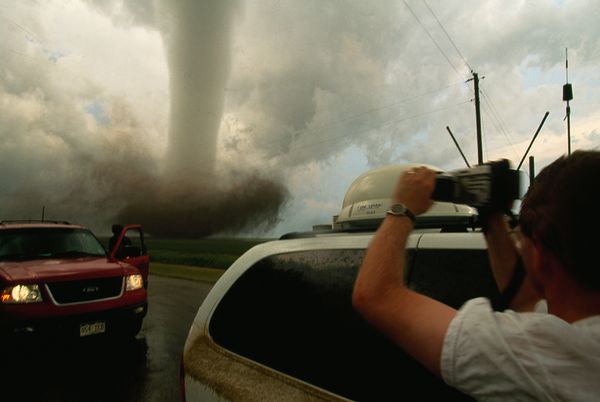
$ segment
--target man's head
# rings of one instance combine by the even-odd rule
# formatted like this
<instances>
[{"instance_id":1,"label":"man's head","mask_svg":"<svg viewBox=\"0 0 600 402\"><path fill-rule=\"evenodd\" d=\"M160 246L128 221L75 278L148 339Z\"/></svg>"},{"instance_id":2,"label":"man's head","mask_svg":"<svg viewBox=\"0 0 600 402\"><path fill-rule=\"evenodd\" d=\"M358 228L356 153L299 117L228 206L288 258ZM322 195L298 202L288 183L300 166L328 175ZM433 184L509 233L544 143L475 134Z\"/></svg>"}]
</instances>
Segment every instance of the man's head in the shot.
<instances>
[{"instance_id":1,"label":"man's head","mask_svg":"<svg viewBox=\"0 0 600 402\"><path fill-rule=\"evenodd\" d=\"M117 224L113 224L111 229L114 236L118 236L121 232L123 229L123 225Z\"/></svg>"},{"instance_id":2,"label":"man's head","mask_svg":"<svg viewBox=\"0 0 600 402\"><path fill-rule=\"evenodd\" d=\"M522 233L536 245L556 258L562 267L580 284L600 291L600 269L598 268L596 248L600 245L600 179L600 151L577 151L567 157L563 156L542 170L531 185L523 201L520 216L520 226Z\"/></svg>"}]
</instances>

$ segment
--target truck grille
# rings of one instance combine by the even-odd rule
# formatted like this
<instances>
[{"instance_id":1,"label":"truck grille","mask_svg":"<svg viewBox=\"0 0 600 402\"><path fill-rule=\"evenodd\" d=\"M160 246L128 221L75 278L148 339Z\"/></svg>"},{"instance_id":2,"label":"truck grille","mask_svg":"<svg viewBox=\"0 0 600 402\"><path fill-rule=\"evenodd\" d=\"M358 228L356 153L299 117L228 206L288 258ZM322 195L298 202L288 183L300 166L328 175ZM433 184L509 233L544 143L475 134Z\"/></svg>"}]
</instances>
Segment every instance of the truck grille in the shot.
<instances>
[{"instance_id":1,"label":"truck grille","mask_svg":"<svg viewBox=\"0 0 600 402\"><path fill-rule=\"evenodd\" d=\"M64 282L50 283L46 285L48 291L56 304L84 303L104 299L115 298L121 295L123 287L123 277L112 277L110 278L103 278Z\"/></svg>"}]
</instances>

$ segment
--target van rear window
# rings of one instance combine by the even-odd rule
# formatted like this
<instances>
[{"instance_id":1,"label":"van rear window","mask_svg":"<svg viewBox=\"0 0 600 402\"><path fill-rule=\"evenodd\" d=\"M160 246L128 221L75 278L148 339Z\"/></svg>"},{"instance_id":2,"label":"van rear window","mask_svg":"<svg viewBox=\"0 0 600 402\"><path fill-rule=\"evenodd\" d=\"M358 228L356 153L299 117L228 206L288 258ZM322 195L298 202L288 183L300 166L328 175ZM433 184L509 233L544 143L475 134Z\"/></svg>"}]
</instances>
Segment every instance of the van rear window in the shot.
<instances>
[{"instance_id":1,"label":"van rear window","mask_svg":"<svg viewBox=\"0 0 600 402\"><path fill-rule=\"evenodd\" d=\"M351 307L351 297L354 281L366 250L318 250L289 253L267 257L248 269L230 289L217 307L209 325L210 334L216 343L242 356L350 399L359 400L379 400L396 399L402 394L410 395L414 392L425 400L470 400L430 374L402 350L367 324ZM447 288L447 278L437 281L426 277L431 274L447 276L457 271L459 275L470 276L470 269L489 270L486 259L480 267L480 260L468 252L456 260L448 258L439 260L444 255L421 256L408 249L406 279L410 285L424 290L435 297L436 287ZM469 284L469 297L479 289L479 295L484 295L488 286L474 286L468 280L456 279L460 283ZM461 296L440 289L441 297L459 301ZM449 261L465 265L473 263L471 268L445 266ZM463 252L452 249L451 254ZM479 250L480 254L486 255L485 250ZM430 267L425 264L430 263L437 268Z\"/></svg>"},{"instance_id":2,"label":"van rear window","mask_svg":"<svg viewBox=\"0 0 600 402\"><path fill-rule=\"evenodd\" d=\"M407 271L407 281L412 289L420 293L427 295L455 308L459 309L465 301L477 297L484 296L494 300L498 297L498 291L491 270L486 250L479 249L419 249L414 259L411 269Z\"/></svg>"}]
</instances>

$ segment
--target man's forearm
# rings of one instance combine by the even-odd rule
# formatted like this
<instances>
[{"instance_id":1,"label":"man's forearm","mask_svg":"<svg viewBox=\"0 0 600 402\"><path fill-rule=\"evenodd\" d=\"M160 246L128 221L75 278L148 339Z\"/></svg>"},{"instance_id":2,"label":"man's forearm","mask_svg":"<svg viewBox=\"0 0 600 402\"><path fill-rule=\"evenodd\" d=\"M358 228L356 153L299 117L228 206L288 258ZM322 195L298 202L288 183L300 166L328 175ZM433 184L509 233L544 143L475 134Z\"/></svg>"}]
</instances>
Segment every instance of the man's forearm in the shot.
<instances>
[{"instance_id":1,"label":"man's forearm","mask_svg":"<svg viewBox=\"0 0 600 402\"><path fill-rule=\"evenodd\" d=\"M403 278L404 272L406 243L412 228L412 223L408 218L396 216L385 219L370 245L357 279L352 300L355 308L367 321L410 354L433 373L439 376L441 368L441 355L445 334L450 323L456 314L456 310L432 298L416 293L405 286Z\"/></svg>"},{"instance_id":2,"label":"man's forearm","mask_svg":"<svg viewBox=\"0 0 600 402\"><path fill-rule=\"evenodd\" d=\"M498 289L501 293L506 288L512 277L518 256L513 243L510 237L508 226L503 214L497 213L490 216L488 222L488 228L486 232L485 237L488 247L488 252L493 275L495 279Z\"/></svg>"},{"instance_id":3,"label":"man's forearm","mask_svg":"<svg viewBox=\"0 0 600 402\"><path fill-rule=\"evenodd\" d=\"M362 266L356 281L354 293L354 297L365 298L371 300L384 296L390 292L396 292L404 286L403 281L404 261L406 242L412 230L412 223L409 218L398 216L388 216L383 222L370 244Z\"/></svg>"},{"instance_id":4,"label":"man's forearm","mask_svg":"<svg viewBox=\"0 0 600 402\"><path fill-rule=\"evenodd\" d=\"M493 275L495 279L498 289L501 293L505 291L514 274L519 256L513 241L510 236L508 225L503 214L498 213L489 217L488 225L488 229L485 236L488 247L488 252ZM506 307L516 311L532 311L540 297L535 290L528 276L525 277L518 291Z\"/></svg>"}]
</instances>

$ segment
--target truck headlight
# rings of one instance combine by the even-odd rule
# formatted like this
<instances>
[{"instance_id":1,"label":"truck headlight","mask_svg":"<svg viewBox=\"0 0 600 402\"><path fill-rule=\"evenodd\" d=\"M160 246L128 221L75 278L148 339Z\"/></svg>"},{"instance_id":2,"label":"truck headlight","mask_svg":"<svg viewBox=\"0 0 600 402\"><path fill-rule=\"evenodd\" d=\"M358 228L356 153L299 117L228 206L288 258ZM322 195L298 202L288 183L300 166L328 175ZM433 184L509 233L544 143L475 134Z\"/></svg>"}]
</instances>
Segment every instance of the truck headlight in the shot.
<instances>
[{"instance_id":1,"label":"truck headlight","mask_svg":"<svg viewBox=\"0 0 600 402\"><path fill-rule=\"evenodd\" d=\"M17 285L4 288L0 297L1 302L4 303L18 304L23 303L34 303L41 302L42 298L41 293L37 284L33 284L31 285Z\"/></svg>"},{"instance_id":2,"label":"truck headlight","mask_svg":"<svg viewBox=\"0 0 600 402\"><path fill-rule=\"evenodd\" d=\"M141 274L134 274L132 275L128 275L126 278L126 291L130 291L140 289L143 287L143 279Z\"/></svg>"}]
</instances>

